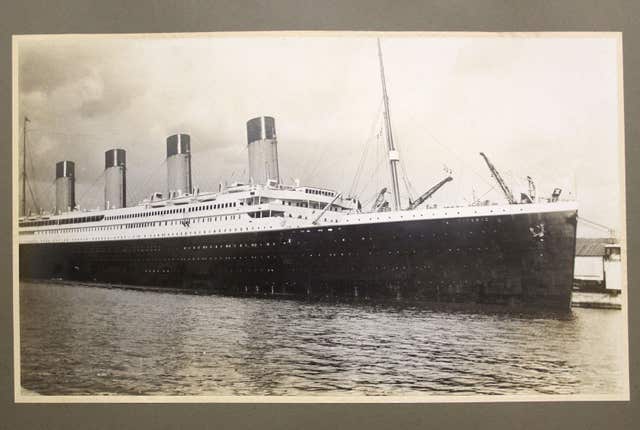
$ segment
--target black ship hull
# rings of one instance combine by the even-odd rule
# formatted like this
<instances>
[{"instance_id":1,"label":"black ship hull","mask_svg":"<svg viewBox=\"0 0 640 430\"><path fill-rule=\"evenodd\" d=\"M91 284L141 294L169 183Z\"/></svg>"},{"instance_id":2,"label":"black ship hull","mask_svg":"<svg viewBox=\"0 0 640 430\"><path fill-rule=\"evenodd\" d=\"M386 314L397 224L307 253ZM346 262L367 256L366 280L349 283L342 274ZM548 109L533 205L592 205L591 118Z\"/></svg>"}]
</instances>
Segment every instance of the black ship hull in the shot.
<instances>
[{"instance_id":1,"label":"black ship hull","mask_svg":"<svg viewBox=\"0 0 640 430\"><path fill-rule=\"evenodd\" d=\"M93 242L30 244L20 244L20 278L56 279L117 284L196 288L228 294L279 295L324 298L355 297L366 299L386 299L419 302L457 302L528 305L569 310L573 275L577 213L569 211L478 217L469 217L333 226L201 236Z\"/></svg>"}]
</instances>

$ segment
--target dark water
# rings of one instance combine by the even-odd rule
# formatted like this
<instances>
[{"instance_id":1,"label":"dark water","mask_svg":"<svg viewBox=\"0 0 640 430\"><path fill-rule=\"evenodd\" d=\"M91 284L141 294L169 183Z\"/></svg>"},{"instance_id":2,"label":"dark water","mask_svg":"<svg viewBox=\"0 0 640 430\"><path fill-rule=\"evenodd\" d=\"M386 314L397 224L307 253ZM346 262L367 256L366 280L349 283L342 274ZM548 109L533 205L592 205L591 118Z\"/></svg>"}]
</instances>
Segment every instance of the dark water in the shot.
<instances>
[{"instance_id":1,"label":"dark water","mask_svg":"<svg viewBox=\"0 0 640 430\"><path fill-rule=\"evenodd\" d=\"M624 375L620 333L624 326L623 312L610 310L575 309L568 315L485 313L349 304L309 303L298 301L203 296L31 283L20 286L22 386L42 394L207 394L211 395L366 394L618 394L623 388Z\"/></svg>"}]
</instances>

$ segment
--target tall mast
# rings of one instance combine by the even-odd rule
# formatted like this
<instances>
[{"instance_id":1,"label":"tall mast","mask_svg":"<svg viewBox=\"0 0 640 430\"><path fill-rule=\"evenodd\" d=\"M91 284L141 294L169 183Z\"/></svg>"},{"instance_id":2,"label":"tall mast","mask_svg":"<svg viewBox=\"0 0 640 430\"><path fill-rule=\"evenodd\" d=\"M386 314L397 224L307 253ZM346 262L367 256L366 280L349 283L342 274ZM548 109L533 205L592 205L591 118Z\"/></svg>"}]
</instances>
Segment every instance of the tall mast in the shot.
<instances>
[{"instance_id":1,"label":"tall mast","mask_svg":"<svg viewBox=\"0 0 640 430\"><path fill-rule=\"evenodd\" d=\"M392 133L388 97L387 93L380 39L378 37L377 41L380 67L381 79L383 95L386 138L389 154L392 185L392 191L394 202L394 210L400 210L400 197L398 177L397 164L399 161L399 153L395 148Z\"/></svg>"},{"instance_id":2,"label":"tall mast","mask_svg":"<svg viewBox=\"0 0 640 430\"><path fill-rule=\"evenodd\" d=\"M26 132L27 122L30 121L25 115L23 125L23 154L22 189L22 216L26 216Z\"/></svg>"}]
</instances>

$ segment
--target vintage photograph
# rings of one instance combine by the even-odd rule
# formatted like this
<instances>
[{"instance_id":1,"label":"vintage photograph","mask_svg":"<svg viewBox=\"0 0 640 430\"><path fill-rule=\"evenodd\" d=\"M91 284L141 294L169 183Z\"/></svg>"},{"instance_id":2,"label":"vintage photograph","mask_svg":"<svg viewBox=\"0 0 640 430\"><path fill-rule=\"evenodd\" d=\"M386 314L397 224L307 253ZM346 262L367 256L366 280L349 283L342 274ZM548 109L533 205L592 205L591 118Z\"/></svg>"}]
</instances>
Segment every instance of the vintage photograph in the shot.
<instances>
[{"instance_id":1,"label":"vintage photograph","mask_svg":"<svg viewBox=\"0 0 640 430\"><path fill-rule=\"evenodd\" d=\"M247 33L14 36L14 281L16 402L83 401L402 401L629 400L622 52L621 33L474 33L271 32Z\"/></svg>"}]
</instances>

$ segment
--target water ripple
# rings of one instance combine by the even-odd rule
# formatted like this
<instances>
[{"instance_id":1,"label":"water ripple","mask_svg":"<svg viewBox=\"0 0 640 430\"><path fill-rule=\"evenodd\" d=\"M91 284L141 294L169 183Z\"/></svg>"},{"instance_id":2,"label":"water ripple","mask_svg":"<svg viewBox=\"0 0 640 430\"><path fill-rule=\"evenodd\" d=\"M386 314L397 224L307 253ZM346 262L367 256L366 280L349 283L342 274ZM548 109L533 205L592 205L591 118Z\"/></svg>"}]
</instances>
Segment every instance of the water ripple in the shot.
<instances>
[{"instance_id":1,"label":"water ripple","mask_svg":"<svg viewBox=\"0 0 640 430\"><path fill-rule=\"evenodd\" d=\"M27 282L20 287L22 384L25 388L44 394L246 395L337 394L381 395L400 394L608 394L621 392L624 377L620 333L623 322L622 312L578 308L568 315L490 313L350 304L338 304L170 294Z\"/></svg>"}]
</instances>

